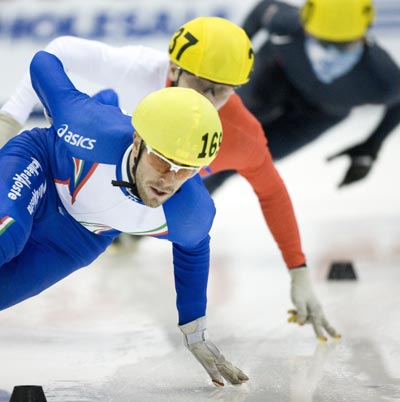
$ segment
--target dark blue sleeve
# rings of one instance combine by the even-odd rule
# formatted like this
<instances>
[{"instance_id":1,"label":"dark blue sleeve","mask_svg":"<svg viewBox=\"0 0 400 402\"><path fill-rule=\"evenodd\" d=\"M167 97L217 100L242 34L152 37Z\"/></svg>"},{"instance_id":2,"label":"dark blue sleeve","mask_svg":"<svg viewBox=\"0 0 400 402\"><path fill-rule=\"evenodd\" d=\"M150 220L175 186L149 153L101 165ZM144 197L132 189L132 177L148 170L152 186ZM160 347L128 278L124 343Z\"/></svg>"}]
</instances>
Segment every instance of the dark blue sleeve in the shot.
<instances>
[{"instance_id":1,"label":"dark blue sleeve","mask_svg":"<svg viewBox=\"0 0 400 402\"><path fill-rule=\"evenodd\" d=\"M261 2L257 3L253 9L249 12L242 25L248 36L252 39L260 30L265 29L270 32L282 35L289 35L301 28L299 8L281 1L271 0L262 0Z\"/></svg>"},{"instance_id":2,"label":"dark blue sleeve","mask_svg":"<svg viewBox=\"0 0 400 402\"><path fill-rule=\"evenodd\" d=\"M369 62L368 66L371 77L370 82L365 84L364 88L374 84L378 87L375 92L381 94L379 100L385 105L385 111L380 122L369 136L364 143L370 153L376 157L384 141L400 123L400 68L392 58L388 52L375 43L370 43L367 49L368 50Z\"/></svg>"},{"instance_id":3,"label":"dark blue sleeve","mask_svg":"<svg viewBox=\"0 0 400 402\"><path fill-rule=\"evenodd\" d=\"M77 90L66 74L62 64L57 57L44 51L39 51L33 58L30 67L32 85L39 98L53 121L53 126L63 143L75 157L87 160L95 160L101 163L114 163L132 141L133 128L129 116L124 115L118 107L111 104L104 104L104 99L93 98ZM110 100L108 95L107 103L116 103L117 99Z\"/></svg>"},{"instance_id":4,"label":"dark blue sleeve","mask_svg":"<svg viewBox=\"0 0 400 402\"><path fill-rule=\"evenodd\" d=\"M400 123L400 101L394 105L387 108L380 122L376 128L369 136L364 142L364 144L367 148L370 153L376 157L382 145L385 140L393 131Z\"/></svg>"},{"instance_id":5,"label":"dark blue sleeve","mask_svg":"<svg viewBox=\"0 0 400 402\"><path fill-rule=\"evenodd\" d=\"M266 12L269 7L275 3L273 0L262 0L261 2L257 3L253 9L249 13L246 17L242 24L243 28L246 32L250 39L260 30L263 28L263 19Z\"/></svg>"}]
</instances>

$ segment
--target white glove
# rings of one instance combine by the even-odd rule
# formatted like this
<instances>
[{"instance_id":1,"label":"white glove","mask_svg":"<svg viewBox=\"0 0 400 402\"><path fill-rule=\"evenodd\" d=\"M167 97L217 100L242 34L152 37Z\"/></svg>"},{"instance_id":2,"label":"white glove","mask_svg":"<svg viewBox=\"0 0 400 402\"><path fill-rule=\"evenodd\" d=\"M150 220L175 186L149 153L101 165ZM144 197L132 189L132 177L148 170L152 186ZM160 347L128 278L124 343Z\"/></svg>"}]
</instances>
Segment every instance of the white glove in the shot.
<instances>
[{"instance_id":1,"label":"white glove","mask_svg":"<svg viewBox=\"0 0 400 402\"><path fill-rule=\"evenodd\" d=\"M290 310L288 311L291 315L287 321L297 323L302 326L306 323L311 323L318 339L322 341L327 341L327 339L323 332L323 328L332 337L335 339L340 339L341 335L329 324L325 317L321 306L313 291L310 275L307 267L301 267L288 270L291 276L291 298L296 310Z\"/></svg>"},{"instance_id":2,"label":"white glove","mask_svg":"<svg viewBox=\"0 0 400 402\"><path fill-rule=\"evenodd\" d=\"M21 124L10 115L8 113L0 112L0 148L4 146L5 143L20 132L22 128Z\"/></svg>"},{"instance_id":3,"label":"white glove","mask_svg":"<svg viewBox=\"0 0 400 402\"><path fill-rule=\"evenodd\" d=\"M232 384L241 384L249 380L248 376L246 375L239 369L226 360L224 356L220 352L213 342L207 339L206 317L201 317L186 324L179 326L184 335L184 344L192 353L208 373L214 385L218 387L224 386L223 378Z\"/></svg>"}]
</instances>

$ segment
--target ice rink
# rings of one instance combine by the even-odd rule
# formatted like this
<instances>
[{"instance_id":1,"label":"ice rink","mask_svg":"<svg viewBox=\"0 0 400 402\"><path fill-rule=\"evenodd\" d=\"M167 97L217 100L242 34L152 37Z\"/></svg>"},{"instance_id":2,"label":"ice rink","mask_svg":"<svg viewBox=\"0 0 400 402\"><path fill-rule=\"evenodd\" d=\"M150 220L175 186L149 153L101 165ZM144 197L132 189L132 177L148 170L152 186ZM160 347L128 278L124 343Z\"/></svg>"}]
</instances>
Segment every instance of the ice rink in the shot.
<instances>
[{"instance_id":1,"label":"ice rink","mask_svg":"<svg viewBox=\"0 0 400 402\"><path fill-rule=\"evenodd\" d=\"M287 311L291 306L289 294L289 277L277 247L267 229L255 196L247 182L237 176L230 179L215 195L217 214L212 231L212 255L208 297L208 326L211 338L228 358L250 376L250 380L246 385L215 388L200 365L185 348L178 328L170 244L156 239L144 239L135 249L116 254L108 251L89 267L80 270L40 295L0 313L0 402L8 402L13 386L29 384L42 385L49 402L199 402L212 401L235 402L400 402L400 203L399 172L400 126L388 139L371 174L366 180L347 188L336 189L348 163L345 158L326 164L325 157L363 138L373 129L382 111L374 106L356 110L347 121L331 130L317 142L277 164L291 194L316 292L331 323L344 337L339 341L317 342L310 326L302 327L287 323ZM331 262L348 260L353 262L358 279L354 281L327 281ZM392 50L400 51L400 45L388 42Z\"/></svg>"},{"instance_id":2,"label":"ice rink","mask_svg":"<svg viewBox=\"0 0 400 402\"><path fill-rule=\"evenodd\" d=\"M289 277L276 246L265 226L256 198L248 184L241 177L234 177L214 195L218 212L212 232L212 262L209 286L208 325L211 338L229 359L246 372L251 378L247 384L237 387L214 388L202 368L184 347L177 324L170 244L156 239L145 239L133 250L118 254L107 252L94 264L77 272L47 291L0 314L0 402L7 402L14 385L31 384L42 385L49 402L82 401L144 402L213 401L239 402L243 401L318 402L360 401L371 402L400 400L400 289L400 192L398 186L400 129L389 138L370 177L354 186L337 190L336 186L348 162L344 160L326 164L325 157L368 132L379 116L380 110L371 107L355 111L351 118L318 141L277 165L292 195L316 291L332 324L343 334L342 341L316 342L311 328L286 323L287 309L291 307L289 295ZM326 279L331 262L351 259L358 276L357 281L335 282Z\"/></svg>"}]
</instances>

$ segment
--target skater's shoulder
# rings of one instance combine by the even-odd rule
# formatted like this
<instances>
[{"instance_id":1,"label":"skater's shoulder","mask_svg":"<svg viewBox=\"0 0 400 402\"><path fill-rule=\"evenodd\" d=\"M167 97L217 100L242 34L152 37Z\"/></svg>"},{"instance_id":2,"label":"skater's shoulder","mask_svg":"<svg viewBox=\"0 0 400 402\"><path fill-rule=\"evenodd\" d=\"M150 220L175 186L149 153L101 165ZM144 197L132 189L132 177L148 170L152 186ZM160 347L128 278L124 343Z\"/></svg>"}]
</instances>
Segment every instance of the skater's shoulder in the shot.
<instances>
[{"instance_id":1,"label":"skater's shoulder","mask_svg":"<svg viewBox=\"0 0 400 402\"><path fill-rule=\"evenodd\" d=\"M231 130L236 130L253 135L255 131L259 131L261 129L261 125L254 115L250 112L243 102L239 95L235 93L231 96L226 104L220 109L219 114L222 122L225 136L226 131Z\"/></svg>"},{"instance_id":2,"label":"skater's shoulder","mask_svg":"<svg viewBox=\"0 0 400 402\"><path fill-rule=\"evenodd\" d=\"M270 12L268 27L267 27L270 34L281 35L292 35L298 32L302 32L303 30L301 23L300 16L300 11L298 7L282 2L278 1L273 3L270 7L269 14Z\"/></svg>"},{"instance_id":3,"label":"skater's shoulder","mask_svg":"<svg viewBox=\"0 0 400 402\"><path fill-rule=\"evenodd\" d=\"M195 244L202 240L210 231L215 215L216 211L214 203L208 191L204 185L199 175L196 175L185 183L168 201L163 204L163 208L166 216L169 230L169 240L183 244Z\"/></svg>"}]
</instances>

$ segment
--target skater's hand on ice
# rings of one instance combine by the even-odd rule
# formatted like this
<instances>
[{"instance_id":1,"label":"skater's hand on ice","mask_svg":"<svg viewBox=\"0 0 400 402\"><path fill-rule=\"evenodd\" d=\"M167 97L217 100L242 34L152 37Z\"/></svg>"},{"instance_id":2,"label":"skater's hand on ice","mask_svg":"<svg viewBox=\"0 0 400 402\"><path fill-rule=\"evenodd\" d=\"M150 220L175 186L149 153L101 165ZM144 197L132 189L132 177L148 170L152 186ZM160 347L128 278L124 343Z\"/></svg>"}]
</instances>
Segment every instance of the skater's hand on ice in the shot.
<instances>
[{"instance_id":1,"label":"skater's hand on ice","mask_svg":"<svg viewBox=\"0 0 400 402\"><path fill-rule=\"evenodd\" d=\"M220 387L224 386L224 379L230 383L236 385L241 384L249 380L248 376L239 369L226 360L214 343L207 339L206 321L206 317L202 317L198 319L186 324L179 326L184 335L184 341L185 345L191 352L204 368L207 372L215 386Z\"/></svg>"},{"instance_id":2,"label":"skater's hand on ice","mask_svg":"<svg viewBox=\"0 0 400 402\"><path fill-rule=\"evenodd\" d=\"M310 275L307 267L300 267L298 268L290 269L289 272L291 276L291 298L296 310L289 310L290 316L288 320L289 322L296 323L303 325L310 322L318 339L322 341L327 341L327 338L324 333L324 329L333 339L340 339L341 335L330 325L325 317L321 306L313 291Z\"/></svg>"},{"instance_id":3,"label":"skater's hand on ice","mask_svg":"<svg viewBox=\"0 0 400 402\"><path fill-rule=\"evenodd\" d=\"M351 162L342 180L338 186L339 188L353 183L360 180L364 178L368 175L372 168L376 157L376 152L372 152L370 148L367 143L363 143L350 147L327 158L327 161L331 161L339 157L344 156L349 156Z\"/></svg>"}]
</instances>

